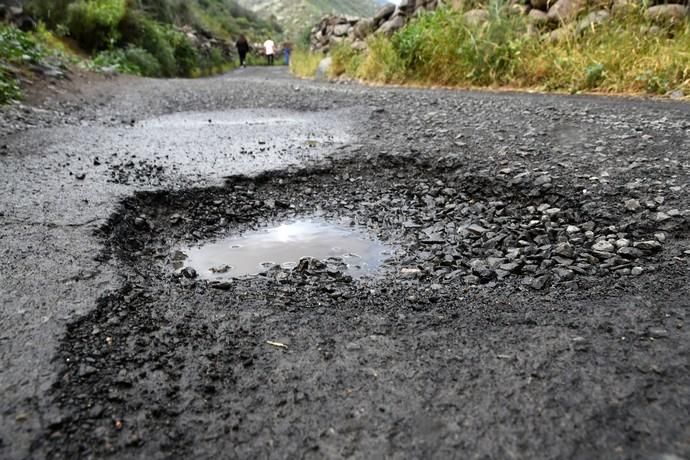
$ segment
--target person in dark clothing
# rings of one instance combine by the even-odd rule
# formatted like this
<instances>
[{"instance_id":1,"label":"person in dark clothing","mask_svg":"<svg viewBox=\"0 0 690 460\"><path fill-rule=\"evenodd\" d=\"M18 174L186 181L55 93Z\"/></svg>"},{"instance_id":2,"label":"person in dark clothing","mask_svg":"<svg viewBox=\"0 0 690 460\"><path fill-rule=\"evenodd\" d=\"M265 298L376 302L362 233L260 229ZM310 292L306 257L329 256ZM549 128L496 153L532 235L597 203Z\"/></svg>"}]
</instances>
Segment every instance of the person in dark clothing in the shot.
<instances>
[{"instance_id":1,"label":"person in dark clothing","mask_svg":"<svg viewBox=\"0 0 690 460\"><path fill-rule=\"evenodd\" d=\"M239 55L240 63L240 67L246 67L246 57L250 49L250 47L247 38L241 34L238 39L236 43L236 47Z\"/></svg>"}]
</instances>

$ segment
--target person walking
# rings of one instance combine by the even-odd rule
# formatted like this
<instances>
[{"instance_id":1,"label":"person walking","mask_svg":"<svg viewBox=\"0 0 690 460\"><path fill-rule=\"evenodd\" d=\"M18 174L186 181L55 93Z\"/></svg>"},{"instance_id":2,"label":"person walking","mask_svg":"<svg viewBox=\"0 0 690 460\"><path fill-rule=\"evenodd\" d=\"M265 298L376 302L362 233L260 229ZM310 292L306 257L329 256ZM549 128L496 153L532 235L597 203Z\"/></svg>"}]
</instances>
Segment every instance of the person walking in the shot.
<instances>
[{"instance_id":1,"label":"person walking","mask_svg":"<svg viewBox=\"0 0 690 460\"><path fill-rule=\"evenodd\" d=\"M275 48L275 44L270 38L265 41L264 46L265 52L267 59L268 65L273 65L274 61Z\"/></svg>"},{"instance_id":2,"label":"person walking","mask_svg":"<svg viewBox=\"0 0 690 460\"><path fill-rule=\"evenodd\" d=\"M240 34L238 39L236 43L236 47L239 55L240 65L242 67L246 67L246 58L250 48L247 38L242 34Z\"/></svg>"}]
</instances>

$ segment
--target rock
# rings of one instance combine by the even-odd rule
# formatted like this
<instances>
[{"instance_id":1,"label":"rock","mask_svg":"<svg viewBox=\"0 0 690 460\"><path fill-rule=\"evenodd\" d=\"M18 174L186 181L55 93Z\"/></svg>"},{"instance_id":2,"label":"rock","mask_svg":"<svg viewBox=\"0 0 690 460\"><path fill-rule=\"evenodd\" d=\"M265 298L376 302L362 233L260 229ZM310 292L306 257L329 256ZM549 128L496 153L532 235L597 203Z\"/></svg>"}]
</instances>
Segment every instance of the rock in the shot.
<instances>
[{"instance_id":1,"label":"rock","mask_svg":"<svg viewBox=\"0 0 690 460\"><path fill-rule=\"evenodd\" d=\"M553 4L553 1L545 0L530 0L529 3L532 7L534 9L529 12L536 11L544 12L548 10L550 5Z\"/></svg>"},{"instance_id":2,"label":"rock","mask_svg":"<svg viewBox=\"0 0 690 460\"><path fill-rule=\"evenodd\" d=\"M532 9L528 14L528 21L536 26L542 26L548 24L550 20L547 14L539 9Z\"/></svg>"},{"instance_id":3,"label":"rock","mask_svg":"<svg viewBox=\"0 0 690 460\"><path fill-rule=\"evenodd\" d=\"M593 31L596 27L609 21L611 17L610 13L605 10L600 10L591 12L586 16L578 22L576 29L577 33L582 33L588 30L592 30Z\"/></svg>"},{"instance_id":4,"label":"rock","mask_svg":"<svg viewBox=\"0 0 690 460\"><path fill-rule=\"evenodd\" d=\"M567 233L570 235L572 235L580 232L581 231L579 227L571 225L568 225L566 229L566 233Z\"/></svg>"},{"instance_id":5,"label":"rock","mask_svg":"<svg viewBox=\"0 0 690 460\"><path fill-rule=\"evenodd\" d=\"M501 270L512 273L517 271L519 269L520 265L519 263L513 262L509 262L511 263L501 264L499 267Z\"/></svg>"},{"instance_id":6,"label":"rock","mask_svg":"<svg viewBox=\"0 0 690 460\"><path fill-rule=\"evenodd\" d=\"M543 275L533 279L530 284L530 288L537 290L541 290L547 285L550 280L550 276L548 275Z\"/></svg>"},{"instance_id":7,"label":"rock","mask_svg":"<svg viewBox=\"0 0 690 460\"><path fill-rule=\"evenodd\" d=\"M184 267L186 268L182 269L181 273L185 278L190 279L194 279L197 277L197 273L195 269L191 267Z\"/></svg>"},{"instance_id":8,"label":"rock","mask_svg":"<svg viewBox=\"0 0 690 460\"><path fill-rule=\"evenodd\" d=\"M566 243L561 243L557 244L555 249L555 253L563 257L570 258L572 258L574 254L574 248L570 243L564 242Z\"/></svg>"},{"instance_id":9,"label":"rock","mask_svg":"<svg viewBox=\"0 0 690 460\"><path fill-rule=\"evenodd\" d=\"M578 337L574 337L572 340L573 350L576 351L583 352L588 350L589 348L589 342L586 338L579 336Z\"/></svg>"},{"instance_id":10,"label":"rock","mask_svg":"<svg viewBox=\"0 0 690 460\"><path fill-rule=\"evenodd\" d=\"M645 241L635 242L633 245L634 248L644 251L657 251L661 249L662 245L658 241L650 240Z\"/></svg>"},{"instance_id":11,"label":"rock","mask_svg":"<svg viewBox=\"0 0 690 460\"><path fill-rule=\"evenodd\" d=\"M359 21L354 27L353 31L355 39L362 40L371 34L375 29L376 21L373 19L366 18Z\"/></svg>"},{"instance_id":12,"label":"rock","mask_svg":"<svg viewBox=\"0 0 690 460\"><path fill-rule=\"evenodd\" d=\"M320 81L324 81L329 79L329 74L332 64L332 57L327 57L322 59L318 66L317 71L315 76L316 80Z\"/></svg>"},{"instance_id":13,"label":"rock","mask_svg":"<svg viewBox=\"0 0 690 460\"><path fill-rule=\"evenodd\" d=\"M629 247L624 247L620 248L617 252L617 254L623 257L630 259L636 259L643 256L643 252L641 250L631 247L627 246Z\"/></svg>"},{"instance_id":14,"label":"rock","mask_svg":"<svg viewBox=\"0 0 690 460\"><path fill-rule=\"evenodd\" d=\"M623 238L616 240L614 244L615 244L616 248L621 248L630 246L630 241L626 239L621 239Z\"/></svg>"},{"instance_id":15,"label":"rock","mask_svg":"<svg viewBox=\"0 0 690 460\"><path fill-rule=\"evenodd\" d=\"M210 288L226 291L230 290L232 286L232 282L215 282L210 284Z\"/></svg>"},{"instance_id":16,"label":"rock","mask_svg":"<svg viewBox=\"0 0 690 460\"><path fill-rule=\"evenodd\" d=\"M420 269L416 268L402 268L400 273L402 278L406 279L410 279L415 278L421 276L422 273Z\"/></svg>"},{"instance_id":17,"label":"rock","mask_svg":"<svg viewBox=\"0 0 690 460\"><path fill-rule=\"evenodd\" d=\"M549 19L561 23L568 23L574 20L587 6L587 0L559 0L549 8L548 15Z\"/></svg>"},{"instance_id":18,"label":"rock","mask_svg":"<svg viewBox=\"0 0 690 460\"><path fill-rule=\"evenodd\" d=\"M388 3L380 8L373 17L373 21L375 24L379 24L388 20L394 13L396 9L396 5L392 3Z\"/></svg>"},{"instance_id":19,"label":"rock","mask_svg":"<svg viewBox=\"0 0 690 460\"><path fill-rule=\"evenodd\" d=\"M333 35L337 37L340 37L347 36L351 28L352 27L348 24L338 24L340 25L336 25L333 29Z\"/></svg>"},{"instance_id":20,"label":"rock","mask_svg":"<svg viewBox=\"0 0 690 460\"><path fill-rule=\"evenodd\" d=\"M648 329L648 335L653 338L659 339L660 338L667 338L669 334L667 330L663 328L659 327L652 327Z\"/></svg>"},{"instance_id":21,"label":"rock","mask_svg":"<svg viewBox=\"0 0 690 460\"><path fill-rule=\"evenodd\" d=\"M613 244L612 244L607 241L600 241L592 245L592 250L599 252L610 253L614 252L615 248Z\"/></svg>"},{"instance_id":22,"label":"rock","mask_svg":"<svg viewBox=\"0 0 690 460\"><path fill-rule=\"evenodd\" d=\"M625 201L624 206L625 204L625 209L631 212L635 212L641 208L640 202L636 199L630 199Z\"/></svg>"},{"instance_id":23,"label":"rock","mask_svg":"<svg viewBox=\"0 0 690 460\"><path fill-rule=\"evenodd\" d=\"M179 250L175 250L171 255L171 260L174 261L183 261L187 259L188 257L185 253Z\"/></svg>"},{"instance_id":24,"label":"rock","mask_svg":"<svg viewBox=\"0 0 690 460\"><path fill-rule=\"evenodd\" d=\"M658 212L653 216L654 221L658 223L663 222L670 219L672 217L671 216L663 212Z\"/></svg>"},{"instance_id":25,"label":"rock","mask_svg":"<svg viewBox=\"0 0 690 460\"><path fill-rule=\"evenodd\" d=\"M463 18L468 25L476 27L481 25L489 21L490 15L488 11L481 9L474 9L470 10L463 14Z\"/></svg>"},{"instance_id":26,"label":"rock","mask_svg":"<svg viewBox=\"0 0 690 460\"><path fill-rule=\"evenodd\" d=\"M655 22L665 24L676 24L685 20L688 15L688 7L678 4L665 4L649 7L645 13L646 18Z\"/></svg>"},{"instance_id":27,"label":"rock","mask_svg":"<svg viewBox=\"0 0 690 460\"><path fill-rule=\"evenodd\" d=\"M478 277L474 275L468 275L464 277L463 280L465 283L466 284L474 285L479 284L480 280L479 277Z\"/></svg>"},{"instance_id":28,"label":"rock","mask_svg":"<svg viewBox=\"0 0 690 460\"><path fill-rule=\"evenodd\" d=\"M481 234L485 234L488 230L477 224L472 224L467 227L467 230L473 233L481 235Z\"/></svg>"},{"instance_id":29,"label":"rock","mask_svg":"<svg viewBox=\"0 0 690 460\"><path fill-rule=\"evenodd\" d=\"M400 15L396 15L391 19L383 23L376 32L386 35L391 35L398 30L405 26L405 18Z\"/></svg>"},{"instance_id":30,"label":"rock","mask_svg":"<svg viewBox=\"0 0 690 460\"><path fill-rule=\"evenodd\" d=\"M644 270L642 269L644 268L637 266L639 267L633 267L630 272L631 275L634 276L638 276L642 274Z\"/></svg>"},{"instance_id":31,"label":"rock","mask_svg":"<svg viewBox=\"0 0 690 460\"><path fill-rule=\"evenodd\" d=\"M575 275L574 271L569 269L558 267L560 268L557 268L553 269L553 273L557 276L559 280L564 281L569 281L573 279L574 279Z\"/></svg>"}]
</instances>

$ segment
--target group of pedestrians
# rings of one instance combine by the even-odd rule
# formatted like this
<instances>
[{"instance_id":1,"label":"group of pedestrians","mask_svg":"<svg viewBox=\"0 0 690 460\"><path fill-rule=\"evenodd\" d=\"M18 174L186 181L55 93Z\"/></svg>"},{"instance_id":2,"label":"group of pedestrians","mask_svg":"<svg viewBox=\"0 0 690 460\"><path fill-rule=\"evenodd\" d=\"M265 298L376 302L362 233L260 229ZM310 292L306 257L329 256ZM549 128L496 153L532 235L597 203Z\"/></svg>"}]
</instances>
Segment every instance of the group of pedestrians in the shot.
<instances>
[{"instance_id":1,"label":"group of pedestrians","mask_svg":"<svg viewBox=\"0 0 690 460\"><path fill-rule=\"evenodd\" d=\"M238 39L235 45L238 52L241 67L246 67L246 59L248 54L252 49L245 35L240 34ZM276 46L274 41L269 38L263 43L263 48L267 61L267 65L274 65ZM286 65L289 63L291 48L288 43L283 45L284 60Z\"/></svg>"}]
</instances>

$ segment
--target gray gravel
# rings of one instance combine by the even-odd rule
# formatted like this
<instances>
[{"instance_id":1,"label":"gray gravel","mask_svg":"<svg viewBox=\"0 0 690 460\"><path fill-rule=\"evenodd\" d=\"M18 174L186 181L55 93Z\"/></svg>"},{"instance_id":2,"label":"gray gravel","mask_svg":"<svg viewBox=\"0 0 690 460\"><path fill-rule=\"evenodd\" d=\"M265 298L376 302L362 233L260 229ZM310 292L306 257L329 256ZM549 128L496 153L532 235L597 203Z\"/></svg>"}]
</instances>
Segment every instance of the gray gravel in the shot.
<instances>
[{"instance_id":1,"label":"gray gravel","mask_svg":"<svg viewBox=\"0 0 690 460\"><path fill-rule=\"evenodd\" d=\"M0 319L0 458L37 458L290 457L649 458L690 455L690 375L688 349L690 106L681 103L587 97L376 88L298 81L279 69L243 69L218 78L199 80L116 79L86 86L77 94L57 95L34 107L18 106L3 109L0 148L0 228L2 315ZM215 284L173 273L170 260L176 248L296 217L311 216L357 224L399 249L376 280L352 281L335 267L307 260L292 271L276 270L254 279Z\"/></svg>"}]
</instances>

